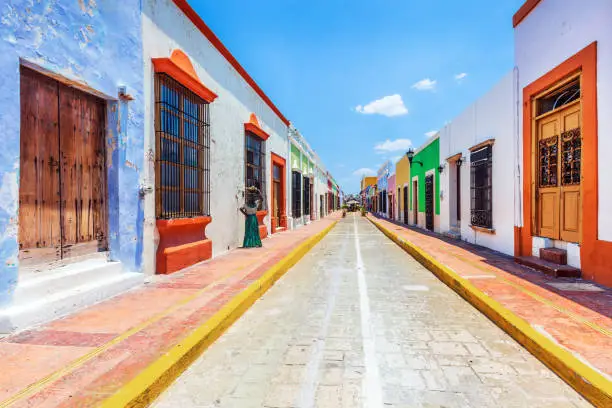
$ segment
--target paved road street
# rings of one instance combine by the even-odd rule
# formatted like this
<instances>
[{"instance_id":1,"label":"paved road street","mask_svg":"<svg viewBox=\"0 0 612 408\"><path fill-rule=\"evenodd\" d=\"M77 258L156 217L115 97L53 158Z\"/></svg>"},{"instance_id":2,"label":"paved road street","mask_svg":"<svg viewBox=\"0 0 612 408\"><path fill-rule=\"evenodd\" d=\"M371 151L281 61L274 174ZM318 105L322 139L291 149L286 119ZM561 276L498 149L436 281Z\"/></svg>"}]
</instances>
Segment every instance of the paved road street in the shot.
<instances>
[{"instance_id":1,"label":"paved road street","mask_svg":"<svg viewBox=\"0 0 612 408\"><path fill-rule=\"evenodd\" d=\"M202 355L153 405L158 408L195 407L466 407L585 407L590 405L507 335L383 235L370 222L350 213L330 234L290 271L225 334Z\"/></svg>"}]
</instances>

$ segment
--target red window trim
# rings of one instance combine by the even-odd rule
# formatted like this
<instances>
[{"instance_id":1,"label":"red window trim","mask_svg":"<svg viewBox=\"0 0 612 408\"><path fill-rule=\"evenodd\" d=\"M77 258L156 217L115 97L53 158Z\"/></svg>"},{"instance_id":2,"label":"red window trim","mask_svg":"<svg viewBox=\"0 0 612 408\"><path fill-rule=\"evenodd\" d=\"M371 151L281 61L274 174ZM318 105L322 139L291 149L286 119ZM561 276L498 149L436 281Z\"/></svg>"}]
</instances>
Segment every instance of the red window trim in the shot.
<instances>
[{"instance_id":1,"label":"red window trim","mask_svg":"<svg viewBox=\"0 0 612 408\"><path fill-rule=\"evenodd\" d=\"M249 122L244 123L244 127L245 131L253 134L261 139L265 141L271 136L261 128L257 119L256 115L252 112Z\"/></svg>"},{"instance_id":2,"label":"red window trim","mask_svg":"<svg viewBox=\"0 0 612 408\"><path fill-rule=\"evenodd\" d=\"M156 73L166 73L196 94L208 103L212 103L218 96L201 82L196 73L187 55L179 49L175 49L170 58L153 58L152 62Z\"/></svg>"}]
</instances>

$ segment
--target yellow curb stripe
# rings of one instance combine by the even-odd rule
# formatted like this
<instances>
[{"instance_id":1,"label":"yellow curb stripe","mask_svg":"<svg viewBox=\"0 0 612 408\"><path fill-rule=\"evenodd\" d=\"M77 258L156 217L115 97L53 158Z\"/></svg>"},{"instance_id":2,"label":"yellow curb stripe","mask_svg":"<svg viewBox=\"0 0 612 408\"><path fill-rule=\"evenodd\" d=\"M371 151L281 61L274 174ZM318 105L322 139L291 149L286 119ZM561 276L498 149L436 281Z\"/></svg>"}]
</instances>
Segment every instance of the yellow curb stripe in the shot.
<instances>
[{"instance_id":1,"label":"yellow curb stripe","mask_svg":"<svg viewBox=\"0 0 612 408\"><path fill-rule=\"evenodd\" d=\"M463 278L422 249L414 244L403 239L369 217L367 218L382 232L427 268L443 282L484 314L560 377L594 405L598 407L612 407L612 382L601 373L583 362L574 355L534 328L527 322L478 289L466 279Z\"/></svg>"},{"instance_id":2,"label":"yellow curb stripe","mask_svg":"<svg viewBox=\"0 0 612 408\"><path fill-rule=\"evenodd\" d=\"M540 302L552 308L569 317L575 321L591 328L609 337L612 337L612 331L611 331L592 322L587 319L577 315L573 312L569 310L557 305L552 301L540 296L521 285L501 276L495 271L487 268L460 255L450 252L452 256L481 270L495 274L498 279Z\"/></svg>"},{"instance_id":3,"label":"yellow curb stripe","mask_svg":"<svg viewBox=\"0 0 612 408\"><path fill-rule=\"evenodd\" d=\"M283 275L316 245L338 223L335 221L322 231L307 239L264 273L260 278L234 297L214 315L171 349L164 355L144 369L114 394L101 403L100 407L105 408L134 407L146 407L153 401L218 338L258 299Z\"/></svg>"}]
</instances>

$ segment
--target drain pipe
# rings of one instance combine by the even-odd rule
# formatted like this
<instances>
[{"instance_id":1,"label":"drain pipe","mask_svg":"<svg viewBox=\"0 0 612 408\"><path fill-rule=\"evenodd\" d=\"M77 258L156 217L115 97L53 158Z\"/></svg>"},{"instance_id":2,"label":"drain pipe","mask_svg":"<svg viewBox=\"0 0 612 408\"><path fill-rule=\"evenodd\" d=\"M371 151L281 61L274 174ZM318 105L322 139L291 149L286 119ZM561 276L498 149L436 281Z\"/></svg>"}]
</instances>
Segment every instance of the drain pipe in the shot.
<instances>
[{"instance_id":1,"label":"drain pipe","mask_svg":"<svg viewBox=\"0 0 612 408\"><path fill-rule=\"evenodd\" d=\"M523 227L522 200L521 166L520 153L521 149L520 138L520 96L519 73L519 68L515 65L513 72L514 88L515 96L514 94L515 110L515 138L516 142L515 147L516 150L515 155L516 164L515 193L515 206L516 210L515 219L515 225L521 228Z\"/></svg>"}]
</instances>

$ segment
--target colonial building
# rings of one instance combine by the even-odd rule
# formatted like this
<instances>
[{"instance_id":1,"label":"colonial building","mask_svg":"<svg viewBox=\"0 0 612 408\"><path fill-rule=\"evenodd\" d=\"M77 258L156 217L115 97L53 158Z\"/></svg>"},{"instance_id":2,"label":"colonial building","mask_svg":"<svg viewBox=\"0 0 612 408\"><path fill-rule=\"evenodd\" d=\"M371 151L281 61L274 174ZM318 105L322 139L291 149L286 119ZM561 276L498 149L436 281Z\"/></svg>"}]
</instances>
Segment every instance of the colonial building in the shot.
<instances>
[{"instance_id":1,"label":"colonial building","mask_svg":"<svg viewBox=\"0 0 612 408\"><path fill-rule=\"evenodd\" d=\"M439 167L439 159L440 155L439 146L439 134L436 134L416 151L410 150L407 154L410 167L411 186L410 191L410 210L409 223L431 231L439 231L440 198Z\"/></svg>"},{"instance_id":2,"label":"colonial building","mask_svg":"<svg viewBox=\"0 0 612 408\"><path fill-rule=\"evenodd\" d=\"M185 0L80 2L49 4L16 0L0 11L0 59L3 147L0 151L0 256L0 334L41 323L116 294L143 282L145 274L171 273L240 246L244 235L244 217L239 211L249 187L260 189L259 231L262 238L290 227L292 171L289 122ZM332 192L331 178L304 140L299 165L303 223L318 218ZM326 185L313 192L317 173ZM334 181L334 191L341 191Z\"/></svg>"},{"instance_id":3,"label":"colonial building","mask_svg":"<svg viewBox=\"0 0 612 408\"><path fill-rule=\"evenodd\" d=\"M386 161L379 169L377 173L377 191L378 195L377 204L377 211L378 215L387 218L389 217L389 208L388 185L388 179L392 171L393 165L390 161Z\"/></svg>"},{"instance_id":4,"label":"colonial building","mask_svg":"<svg viewBox=\"0 0 612 408\"><path fill-rule=\"evenodd\" d=\"M315 161L316 155L310 146L297 129L291 126L289 135L290 147L290 171L291 189L290 193L291 207L291 215L290 217L292 229L309 223L313 220L317 219L317 208L315 199L316 195L315 186Z\"/></svg>"},{"instance_id":5,"label":"colonial building","mask_svg":"<svg viewBox=\"0 0 612 408\"><path fill-rule=\"evenodd\" d=\"M141 184L144 169L143 134L145 101L143 97L140 2L135 0L94 2L56 2L52 7L46 3L17 0L0 8L0 102L2 110L0 126L3 130L3 145L0 151L0 333L44 322L127 289L143 281L143 242L143 223L144 215ZM129 53L125 51L125 44L130 44Z\"/></svg>"},{"instance_id":6,"label":"colonial building","mask_svg":"<svg viewBox=\"0 0 612 408\"><path fill-rule=\"evenodd\" d=\"M388 192L388 203L389 201L388 216L390 220L396 220L397 214L397 202L396 204L397 196L395 191L396 185L396 174L394 169L388 178L388 184L387 182ZM396 166L391 166L394 168Z\"/></svg>"},{"instance_id":7,"label":"colonial building","mask_svg":"<svg viewBox=\"0 0 612 408\"><path fill-rule=\"evenodd\" d=\"M145 183L149 192L145 197L145 264L151 272L170 273L240 246L244 235L244 217L239 211L245 200L246 187L256 186L263 195L259 211L260 235L263 239L271 230L286 227L287 203L287 185L288 121L189 5L184 0L161 0L143 3L143 17L144 93L146 102L145 141L147 156Z\"/></svg>"},{"instance_id":8,"label":"colonial building","mask_svg":"<svg viewBox=\"0 0 612 408\"><path fill-rule=\"evenodd\" d=\"M410 177L410 164L407 155L403 155L401 159L395 164L396 172L396 185L397 193L396 191L397 210L397 221L407 224L409 223L409 201L411 180Z\"/></svg>"},{"instance_id":9,"label":"colonial building","mask_svg":"<svg viewBox=\"0 0 612 408\"><path fill-rule=\"evenodd\" d=\"M440 161L440 231L453 237L484 246L512 255L514 251L514 165L517 151L516 140L516 111L513 97L516 87L515 74L510 72L486 94L466 109L439 132Z\"/></svg>"},{"instance_id":10,"label":"colonial building","mask_svg":"<svg viewBox=\"0 0 612 408\"><path fill-rule=\"evenodd\" d=\"M582 277L607 285L612 285L612 186L609 180L612 169L612 162L607 156L612 149L612 27L612 2L605 0L593 0L586 2L544 0L538 1L528 0L514 16L515 62L518 73L519 138L518 163L521 167L521 183L517 206L518 219L515 234L515 253L520 256L541 256L549 260L566 261L582 271ZM556 248L559 256L549 251L540 251L546 248Z\"/></svg>"}]
</instances>

